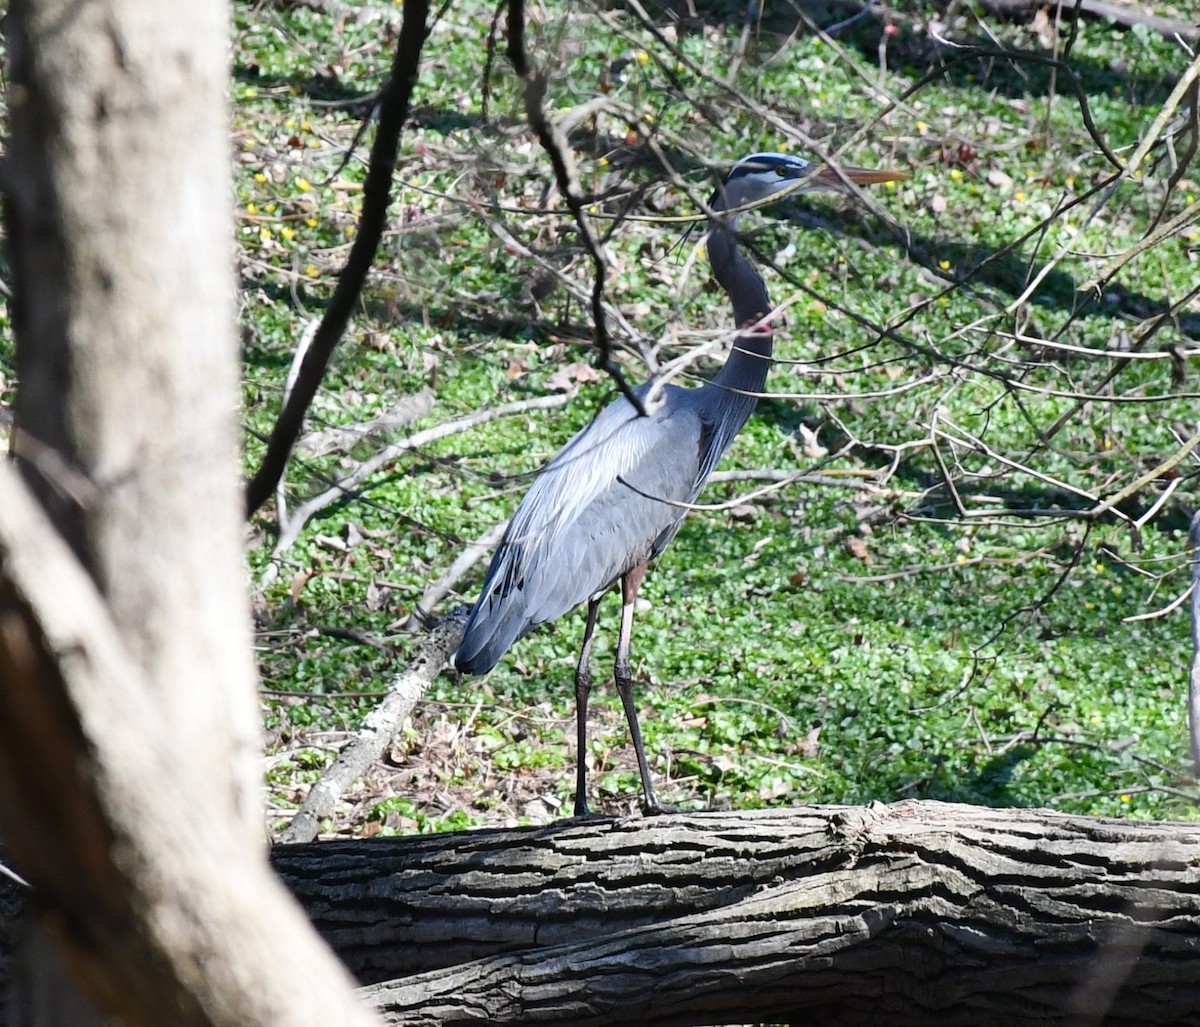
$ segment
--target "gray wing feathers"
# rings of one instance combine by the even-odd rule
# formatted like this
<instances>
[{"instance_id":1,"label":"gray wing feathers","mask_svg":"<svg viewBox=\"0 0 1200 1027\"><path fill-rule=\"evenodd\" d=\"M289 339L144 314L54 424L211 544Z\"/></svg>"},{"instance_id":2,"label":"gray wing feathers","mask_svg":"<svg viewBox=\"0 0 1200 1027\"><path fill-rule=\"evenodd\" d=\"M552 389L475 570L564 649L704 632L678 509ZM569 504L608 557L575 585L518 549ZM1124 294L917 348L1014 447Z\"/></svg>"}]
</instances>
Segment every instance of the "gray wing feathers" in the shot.
<instances>
[{"instance_id":1,"label":"gray wing feathers","mask_svg":"<svg viewBox=\"0 0 1200 1027\"><path fill-rule=\"evenodd\" d=\"M677 401L692 390L668 389L658 409L641 418L623 398L613 403L561 450L534 483L520 505L492 561L484 587L469 620L455 662L462 671L485 674L516 639L538 624L553 620L598 593L638 563L657 554L673 536L686 511L676 504L692 501L703 482L700 474L704 436L701 419L693 404Z\"/></svg>"}]
</instances>

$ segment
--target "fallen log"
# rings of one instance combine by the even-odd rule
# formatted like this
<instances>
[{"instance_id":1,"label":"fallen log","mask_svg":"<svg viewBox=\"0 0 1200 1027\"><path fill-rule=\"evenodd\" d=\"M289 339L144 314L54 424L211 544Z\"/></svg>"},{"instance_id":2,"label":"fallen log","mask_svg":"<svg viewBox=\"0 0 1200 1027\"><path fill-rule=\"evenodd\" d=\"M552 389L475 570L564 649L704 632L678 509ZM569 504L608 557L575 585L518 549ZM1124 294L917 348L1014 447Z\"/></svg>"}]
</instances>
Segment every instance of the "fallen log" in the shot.
<instances>
[{"instance_id":1,"label":"fallen log","mask_svg":"<svg viewBox=\"0 0 1200 1027\"><path fill-rule=\"evenodd\" d=\"M561 822L546 827L276 847L272 861L326 939L368 987L363 994L396 1023L706 1024L756 1021L982 1027L1027 1024L1196 1024L1200 1010L1200 825L1089 819L1042 810L994 810L932 802Z\"/></svg>"}]
</instances>

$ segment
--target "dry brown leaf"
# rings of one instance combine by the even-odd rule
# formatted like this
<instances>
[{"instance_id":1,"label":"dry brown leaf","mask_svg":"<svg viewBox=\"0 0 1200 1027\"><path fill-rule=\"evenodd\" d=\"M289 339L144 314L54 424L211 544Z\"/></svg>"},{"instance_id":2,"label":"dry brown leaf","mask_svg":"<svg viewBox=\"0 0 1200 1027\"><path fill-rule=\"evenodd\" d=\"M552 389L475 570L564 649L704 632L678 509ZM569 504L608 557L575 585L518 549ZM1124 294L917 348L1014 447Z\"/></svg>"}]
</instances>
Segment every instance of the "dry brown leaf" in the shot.
<instances>
[{"instance_id":1,"label":"dry brown leaf","mask_svg":"<svg viewBox=\"0 0 1200 1027\"><path fill-rule=\"evenodd\" d=\"M818 459L828 454L828 449L820 444L817 431L811 429L802 422L799 427L799 432L802 442L802 451L805 456L812 459Z\"/></svg>"},{"instance_id":2,"label":"dry brown leaf","mask_svg":"<svg viewBox=\"0 0 1200 1027\"><path fill-rule=\"evenodd\" d=\"M578 362L560 368L547 379L546 387L553 391L567 392L571 390L574 383L592 382L598 380L599 376L595 369L585 362Z\"/></svg>"},{"instance_id":3,"label":"dry brown leaf","mask_svg":"<svg viewBox=\"0 0 1200 1027\"><path fill-rule=\"evenodd\" d=\"M297 602L307 582L313 575L306 571L298 571L293 575L289 591L289 597L293 603Z\"/></svg>"},{"instance_id":4,"label":"dry brown leaf","mask_svg":"<svg viewBox=\"0 0 1200 1027\"><path fill-rule=\"evenodd\" d=\"M868 564L873 562L869 552L866 540L857 536L851 536L845 540L844 544L847 551L856 558Z\"/></svg>"}]
</instances>

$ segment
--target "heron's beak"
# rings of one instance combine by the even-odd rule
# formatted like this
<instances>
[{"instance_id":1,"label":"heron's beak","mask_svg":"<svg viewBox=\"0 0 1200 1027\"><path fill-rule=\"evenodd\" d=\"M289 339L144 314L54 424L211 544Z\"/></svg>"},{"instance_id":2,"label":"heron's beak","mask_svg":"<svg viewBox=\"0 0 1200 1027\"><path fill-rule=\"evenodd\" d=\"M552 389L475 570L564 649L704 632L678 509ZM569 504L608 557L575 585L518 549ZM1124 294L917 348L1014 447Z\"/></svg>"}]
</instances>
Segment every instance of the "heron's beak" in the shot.
<instances>
[{"instance_id":1,"label":"heron's beak","mask_svg":"<svg viewBox=\"0 0 1200 1027\"><path fill-rule=\"evenodd\" d=\"M906 180L909 176L907 172L898 170L876 169L853 167L843 167L836 169L832 166L826 164L812 174L811 180L814 184L833 189L844 188L846 179L857 185L869 185Z\"/></svg>"}]
</instances>

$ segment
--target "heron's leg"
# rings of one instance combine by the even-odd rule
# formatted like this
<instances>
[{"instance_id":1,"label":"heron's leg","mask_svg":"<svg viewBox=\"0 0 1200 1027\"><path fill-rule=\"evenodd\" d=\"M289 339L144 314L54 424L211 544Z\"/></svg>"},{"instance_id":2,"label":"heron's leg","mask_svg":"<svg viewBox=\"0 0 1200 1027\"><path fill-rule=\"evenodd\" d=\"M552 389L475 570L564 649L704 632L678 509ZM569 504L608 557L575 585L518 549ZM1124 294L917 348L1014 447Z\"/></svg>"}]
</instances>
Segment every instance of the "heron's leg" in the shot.
<instances>
[{"instance_id":1,"label":"heron's leg","mask_svg":"<svg viewBox=\"0 0 1200 1027\"><path fill-rule=\"evenodd\" d=\"M653 813L671 812L659 800L654 788L644 750L636 708L634 704L629 658L629 653L633 614L637 593L646 571L648 563L641 563L630 570L622 579L622 611L614 674L616 686L624 709L635 751L642 783L646 811Z\"/></svg>"},{"instance_id":2,"label":"heron's leg","mask_svg":"<svg viewBox=\"0 0 1200 1027\"><path fill-rule=\"evenodd\" d=\"M597 622L600 598L589 599L585 631L575 677L577 732L577 774L574 816L581 817L590 815L586 793L586 779L587 705L592 684L590 668L590 655L594 630Z\"/></svg>"}]
</instances>

